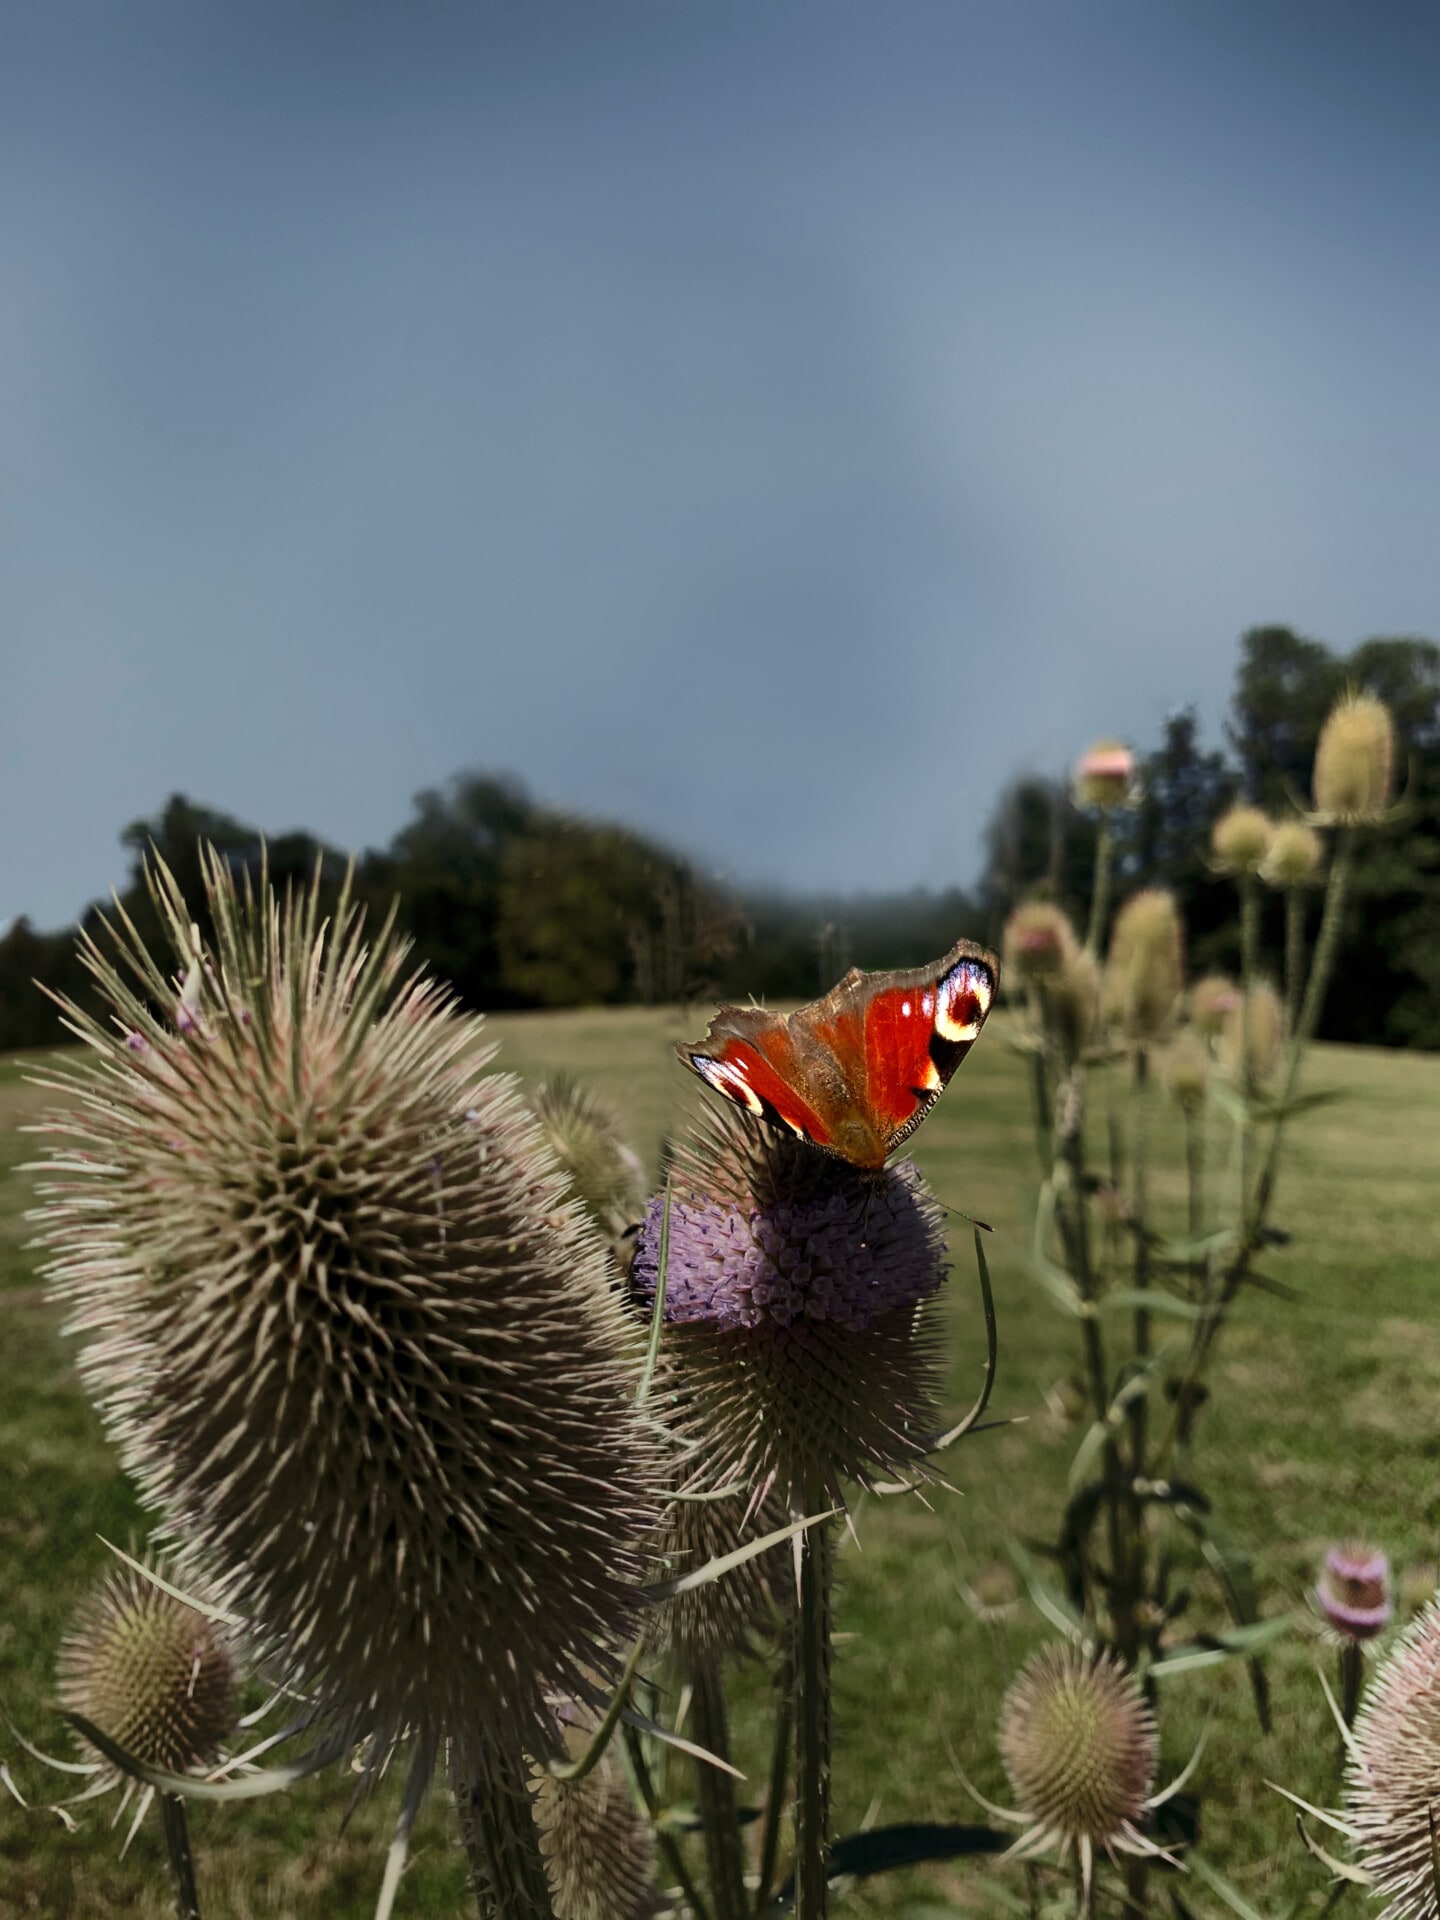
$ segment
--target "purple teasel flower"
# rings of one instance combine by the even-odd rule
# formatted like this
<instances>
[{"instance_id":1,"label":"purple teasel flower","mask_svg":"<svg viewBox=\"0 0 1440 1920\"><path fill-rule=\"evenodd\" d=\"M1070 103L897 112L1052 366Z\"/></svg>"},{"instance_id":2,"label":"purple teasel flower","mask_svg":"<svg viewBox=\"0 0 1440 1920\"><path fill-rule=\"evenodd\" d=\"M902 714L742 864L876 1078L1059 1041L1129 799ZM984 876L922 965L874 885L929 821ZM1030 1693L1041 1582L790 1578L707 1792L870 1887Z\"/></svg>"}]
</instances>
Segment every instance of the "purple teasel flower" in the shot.
<instances>
[{"instance_id":1,"label":"purple teasel flower","mask_svg":"<svg viewBox=\"0 0 1440 1920\"><path fill-rule=\"evenodd\" d=\"M1315 1592L1316 1601L1327 1623L1340 1640L1359 1643L1373 1639L1387 1627L1395 1613L1389 1561L1383 1550L1363 1543L1349 1542L1331 1546L1327 1551Z\"/></svg>"}]
</instances>

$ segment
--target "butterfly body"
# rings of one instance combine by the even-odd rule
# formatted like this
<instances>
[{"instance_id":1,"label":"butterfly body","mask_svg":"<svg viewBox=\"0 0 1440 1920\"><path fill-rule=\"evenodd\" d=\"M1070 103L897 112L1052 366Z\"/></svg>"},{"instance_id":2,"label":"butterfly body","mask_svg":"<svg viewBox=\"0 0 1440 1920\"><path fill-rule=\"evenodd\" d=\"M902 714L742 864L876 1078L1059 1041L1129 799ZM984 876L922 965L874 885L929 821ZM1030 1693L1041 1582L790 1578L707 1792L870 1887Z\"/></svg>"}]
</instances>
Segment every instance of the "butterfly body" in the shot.
<instances>
[{"instance_id":1,"label":"butterfly body","mask_svg":"<svg viewBox=\"0 0 1440 1920\"><path fill-rule=\"evenodd\" d=\"M821 999L786 1017L760 1008L721 1007L702 1042L679 1047L680 1058L713 1088L756 1117L767 1119L862 1169L878 1171L894 1148L918 1126L972 1045L994 1001L1000 970L995 956L982 946L962 940L939 961L919 969L865 974L854 968Z\"/></svg>"}]
</instances>

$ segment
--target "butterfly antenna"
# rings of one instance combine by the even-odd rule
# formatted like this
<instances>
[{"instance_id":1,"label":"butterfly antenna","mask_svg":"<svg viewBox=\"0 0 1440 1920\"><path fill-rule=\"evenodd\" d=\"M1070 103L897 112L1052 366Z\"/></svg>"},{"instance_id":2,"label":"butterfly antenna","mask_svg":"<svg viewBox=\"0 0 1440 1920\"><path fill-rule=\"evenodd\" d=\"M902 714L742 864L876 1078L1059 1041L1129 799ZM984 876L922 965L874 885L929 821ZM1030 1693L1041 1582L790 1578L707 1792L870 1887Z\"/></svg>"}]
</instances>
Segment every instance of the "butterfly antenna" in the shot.
<instances>
[{"instance_id":1,"label":"butterfly antenna","mask_svg":"<svg viewBox=\"0 0 1440 1920\"><path fill-rule=\"evenodd\" d=\"M952 1206L937 1199L936 1204L940 1206L942 1210L969 1224L974 1228L987 1233L991 1233L995 1231L992 1225L969 1214L963 1210Z\"/></svg>"}]
</instances>

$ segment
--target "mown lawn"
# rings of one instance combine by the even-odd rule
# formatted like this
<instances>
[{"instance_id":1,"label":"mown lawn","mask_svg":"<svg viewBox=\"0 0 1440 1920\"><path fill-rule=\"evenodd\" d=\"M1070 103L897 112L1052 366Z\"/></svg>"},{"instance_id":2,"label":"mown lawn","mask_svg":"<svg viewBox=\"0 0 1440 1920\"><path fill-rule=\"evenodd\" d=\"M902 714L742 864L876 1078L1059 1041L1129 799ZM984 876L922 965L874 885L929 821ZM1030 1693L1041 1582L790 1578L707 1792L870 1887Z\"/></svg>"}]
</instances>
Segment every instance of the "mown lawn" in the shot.
<instances>
[{"instance_id":1,"label":"mown lawn","mask_svg":"<svg viewBox=\"0 0 1440 1920\"><path fill-rule=\"evenodd\" d=\"M1313 1669L1327 1655L1308 1623L1305 1592L1326 1541L1357 1532L1387 1547L1412 1605L1433 1587L1440 1499L1440 1058L1320 1048L1308 1077L1345 1097L1296 1121L1275 1216L1293 1237L1266 1257L1266 1272L1304 1297L1249 1294L1226 1336L1197 1448L1198 1474L1231 1532L1254 1549L1265 1613L1294 1612L1300 1624L1270 1655L1275 1727L1259 1734L1243 1669L1230 1666L1169 1680L1162 1701L1165 1777L1183 1765L1208 1715L1210 1738L1194 1785L1202 1796L1203 1848L1266 1919L1320 1910L1326 1888L1267 1777L1324 1804L1337 1788L1336 1744ZM961 1595L1017 1532L1045 1536L1059 1508L1079 1430L1066 1425L1053 1388L1075 1367L1074 1328L1025 1275L1019 1258L1036 1171L1024 1077L1000 1016L912 1144L941 1199L991 1222L1002 1347L994 1410L1024 1422L970 1439L949 1460L955 1496L861 1504L840 1564L837 1824L978 1818L953 1774L946 1742L983 1790L1006 1797L993 1741L997 1707L1013 1670L1051 1630L1028 1606L999 1622L978 1622ZM49 1699L54 1652L76 1598L108 1563L97 1534L124 1543L143 1536L143 1518L75 1381L72 1350L36 1288L22 1215L31 1191L19 1164L35 1146L17 1129L46 1103L25 1081L26 1060L0 1064L0 1696L17 1727L50 1751L70 1751ZM384 1790L339 1830L351 1782L332 1777L241 1808L197 1807L192 1816L206 1920L370 1912L394 1801ZM674 1060L671 1042L701 1032L705 1017L637 1010L495 1018L499 1065L531 1078L564 1067L611 1099L652 1167L664 1130L680 1125L699 1090ZM24 1814L0 1793L0 1914L83 1915L172 1913L153 1819L123 1862L102 1802L72 1838L47 1814ZM999 1914L1024 1881L984 1862L956 1863L857 1887L840 1910L859 1915ZM419 1828L399 1912L448 1915L471 1911L443 1794ZM967 1225L956 1221L950 1304L952 1401L959 1410L977 1388L984 1345ZM758 1793L764 1769L764 1684L759 1672L740 1675L739 1757ZM0 1728L0 1754L34 1798L61 1789ZM1197 1917L1228 1911L1193 1883L1184 1896ZM1196 1573L1197 1619L1218 1623L1215 1597ZM1173 1158L1174 1122L1161 1115L1159 1159ZM1179 1209L1178 1182L1161 1181L1161 1203Z\"/></svg>"}]
</instances>

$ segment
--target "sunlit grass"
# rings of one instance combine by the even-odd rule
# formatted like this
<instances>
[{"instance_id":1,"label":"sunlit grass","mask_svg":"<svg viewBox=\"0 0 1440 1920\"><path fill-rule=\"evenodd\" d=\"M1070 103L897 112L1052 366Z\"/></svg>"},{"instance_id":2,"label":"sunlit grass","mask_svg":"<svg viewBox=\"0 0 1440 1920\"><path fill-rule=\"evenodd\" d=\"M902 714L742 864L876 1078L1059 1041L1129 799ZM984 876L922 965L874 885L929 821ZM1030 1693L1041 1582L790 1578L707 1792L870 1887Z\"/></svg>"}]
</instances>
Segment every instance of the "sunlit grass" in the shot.
<instances>
[{"instance_id":1,"label":"sunlit grass","mask_svg":"<svg viewBox=\"0 0 1440 1920\"><path fill-rule=\"evenodd\" d=\"M1326 1540L1357 1531L1379 1540L1416 1586L1433 1576L1440 1485L1440 1058L1319 1048L1306 1084L1335 1086L1345 1098L1296 1120L1274 1217L1294 1238L1266 1255L1263 1272L1302 1292L1299 1305L1257 1291L1245 1299L1225 1340L1199 1437L1197 1471L1231 1534L1255 1549L1264 1611L1305 1613L1305 1591ZM1025 1422L971 1439L949 1459L956 1495L863 1504L840 1562L836 1821L978 1819L949 1766L946 1739L982 1788L1002 1789L993 1738L998 1702L1014 1669L1049 1630L1028 1607L1014 1620L983 1625L964 1606L958 1582L1004 1554L1012 1532L1046 1538L1063 1503L1066 1468L1079 1436L1052 1409L1046 1393L1076 1365L1073 1328L1023 1274L1018 1257L1036 1176L1024 1074L998 1018L912 1144L941 1199L992 1222L1002 1356L994 1410ZM52 1658L73 1603L106 1562L97 1534L125 1542L142 1530L142 1518L74 1378L72 1350L36 1291L23 1220L29 1178L14 1170L34 1147L16 1128L44 1104L13 1060L0 1060L0 1460L0 1696L17 1723L44 1747L67 1750L50 1699ZM1336 1788L1335 1744L1313 1668L1327 1654L1301 1629L1271 1654L1275 1730L1259 1735L1243 1669L1227 1668L1173 1679L1164 1711L1166 1778L1183 1762L1208 1713L1215 1719L1199 1776L1205 1849L1263 1914L1278 1916L1322 1879L1298 1845L1285 1805L1262 1788L1267 1775L1322 1803ZM195 1811L192 1821L207 1920L371 1911L394 1800L385 1788L340 1832L351 1781L331 1776L278 1800ZM704 1015L628 1009L495 1018L501 1066L534 1078L563 1067L609 1098L652 1168L665 1130L682 1124L700 1089L674 1059L673 1042L702 1032ZM143 1832L122 1864L118 1836L93 1809L77 1837L0 1799L0 1913L161 1916L171 1911L157 1831ZM995 1914L994 1866L961 1862L870 1884L852 1898L853 1913L900 1915L909 1904ZM460 1915L468 1904L443 1795L422 1823L400 1913ZM983 1343L967 1224L954 1221L950 1397L958 1410L978 1387ZM758 1669L740 1678L739 1760L756 1784L764 1769L764 1680ZM0 1732L0 1749L35 1796L58 1788ZM1195 1572L1197 1618L1218 1620L1213 1593ZM1164 1158L1179 1132L1158 1103ZM1179 1181L1163 1181L1160 1200L1179 1210ZM1196 1915L1218 1911L1212 1895L1189 1895Z\"/></svg>"}]
</instances>

